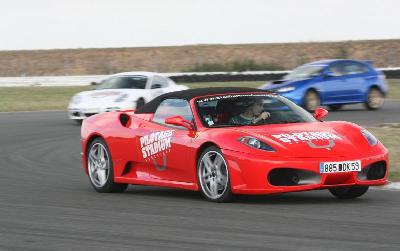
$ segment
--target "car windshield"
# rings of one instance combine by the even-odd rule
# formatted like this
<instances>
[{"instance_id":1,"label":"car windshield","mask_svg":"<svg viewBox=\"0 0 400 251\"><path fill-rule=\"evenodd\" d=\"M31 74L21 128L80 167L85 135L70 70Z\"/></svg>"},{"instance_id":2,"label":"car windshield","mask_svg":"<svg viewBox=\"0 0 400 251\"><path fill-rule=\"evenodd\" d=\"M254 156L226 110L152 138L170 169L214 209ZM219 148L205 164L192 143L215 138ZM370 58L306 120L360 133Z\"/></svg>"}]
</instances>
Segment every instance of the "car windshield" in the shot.
<instances>
[{"instance_id":1,"label":"car windshield","mask_svg":"<svg viewBox=\"0 0 400 251\"><path fill-rule=\"evenodd\" d=\"M245 94L232 94L220 96L213 96L202 98L195 100L196 108L204 126L209 127L231 127L250 125L281 124L287 123L310 122L318 121L313 116L302 108L296 105L292 102L283 97L264 93L247 93Z\"/></svg>"},{"instance_id":2,"label":"car windshield","mask_svg":"<svg viewBox=\"0 0 400 251\"><path fill-rule=\"evenodd\" d=\"M122 77L113 77L102 82L101 84L96 87L96 89L100 90L101 89L145 89L147 81L147 77L143 76L126 76Z\"/></svg>"},{"instance_id":3,"label":"car windshield","mask_svg":"<svg viewBox=\"0 0 400 251\"><path fill-rule=\"evenodd\" d=\"M292 72L285 76L285 79L288 80L293 80L309 78L315 76L319 75L324 67L326 67L323 65L309 65L305 66L302 66L293 70Z\"/></svg>"}]
</instances>

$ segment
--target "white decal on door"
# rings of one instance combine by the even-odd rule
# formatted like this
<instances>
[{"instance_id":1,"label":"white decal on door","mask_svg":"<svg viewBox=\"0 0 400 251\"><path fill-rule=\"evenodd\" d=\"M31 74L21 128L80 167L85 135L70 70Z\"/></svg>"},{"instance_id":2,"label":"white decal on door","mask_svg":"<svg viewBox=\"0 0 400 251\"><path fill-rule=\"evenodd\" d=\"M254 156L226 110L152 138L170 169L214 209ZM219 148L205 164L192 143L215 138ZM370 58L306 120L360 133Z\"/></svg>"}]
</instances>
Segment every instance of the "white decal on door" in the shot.
<instances>
[{"instance_id":1,"label":"white decal on door","mask_svg":"<svg viewBox=\"0 0 400 251\"><path fill-rule=\"evenodd\" d=\"M174 131L175 130L166 130L164 131L154 132L150 134L140 137L140 142L142 153L142 155L144 159L154 157L158 154L167 152L171 147L171 138Z\"/></svg>"}]
</instances>

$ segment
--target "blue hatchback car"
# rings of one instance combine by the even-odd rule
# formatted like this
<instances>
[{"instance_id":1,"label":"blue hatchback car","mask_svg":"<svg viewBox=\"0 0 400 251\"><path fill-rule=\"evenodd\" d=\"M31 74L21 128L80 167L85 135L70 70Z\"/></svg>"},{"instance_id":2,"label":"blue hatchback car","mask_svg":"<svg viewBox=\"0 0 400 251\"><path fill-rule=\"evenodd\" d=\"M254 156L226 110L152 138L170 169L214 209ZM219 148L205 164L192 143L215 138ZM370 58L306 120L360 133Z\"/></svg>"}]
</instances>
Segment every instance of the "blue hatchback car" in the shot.
<instances>
[{"instance_id":1,"label":"blue hatchback car","mask_svg":"<svg viewBox=\"0 0 400 251\"><path fill-rule=\"evenodd\" d=\"M388 91L388 87L383 73L373 67L371 61L362 61L342 59L336 59L332 60L326 60L309 63L296 68L282 79L264 85L259 88L276 92L308 110L313 112L319 105L326 105L332 110L338 110L345 104L364 103L366 107L371 110L375 110L382 107Z\"/></svg>"}]
</instances>

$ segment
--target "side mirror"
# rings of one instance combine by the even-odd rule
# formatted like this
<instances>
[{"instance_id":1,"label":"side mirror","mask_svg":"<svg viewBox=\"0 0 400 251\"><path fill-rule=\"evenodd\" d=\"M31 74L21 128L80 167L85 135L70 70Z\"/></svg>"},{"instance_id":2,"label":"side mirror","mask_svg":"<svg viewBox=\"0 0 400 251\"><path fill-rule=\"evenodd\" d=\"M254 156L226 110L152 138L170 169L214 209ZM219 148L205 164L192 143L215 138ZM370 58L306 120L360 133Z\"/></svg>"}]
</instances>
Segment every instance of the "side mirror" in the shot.
<instances>
[{"instance_id":1,"label":"side mirror","mask_svg":"<svg viewBox=\"0 0 400 251\"><path fill-rule=\"evenodd\" d=\"M151 87L151 89L156 89L161 88L163 87L159 84L153 84Z\"/></svg>"},{"instance_id":2,"label":"side mirror","mask_svg":"<svg viewBox=\"0 0 400 251\"><path fill-rule=\"evenodd\" d=\"M165 123L168 124L177 126L181 126L186 128L190 131L192 131L194 126L192 122L186 120L181 116L173 116L165 119Z\"/></svg>"},{"instance_id":3,"label":"side mirror","mask_svg":"<svg viewBox=\"0 0 400 251\"><path fill-rule=\"evenodd\" d=\"M321 107L318 107L315 111L313 115L317 120L321 120L327 116L328 115L328 111L325 109Z\"/></svg>"},{"instance_id":4,"label":"side mirror","mask_svg":"<svg viewBox=\"0 0 400 251\"><path fill-rule=\"evenodd\" d=\"M326 78L338 77L337 76L334 72L333 72L330 70L328 70L324 72L323 76Z\"/></svg>"}]
</instances>

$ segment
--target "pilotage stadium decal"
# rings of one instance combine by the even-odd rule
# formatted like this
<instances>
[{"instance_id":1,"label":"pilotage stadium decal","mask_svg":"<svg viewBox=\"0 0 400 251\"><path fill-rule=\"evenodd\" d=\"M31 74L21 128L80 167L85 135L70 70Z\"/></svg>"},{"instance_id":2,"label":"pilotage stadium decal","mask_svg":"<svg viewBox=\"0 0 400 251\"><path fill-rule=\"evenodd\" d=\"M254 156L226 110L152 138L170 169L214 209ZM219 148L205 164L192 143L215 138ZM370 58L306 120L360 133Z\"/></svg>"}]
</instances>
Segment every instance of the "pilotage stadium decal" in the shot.
<instances>
[{"instance_id":1,"label":"pilotage stadium decal","mask_svg":"<svg viewBox=\"0 0 400 251\"><path fill-rule=\"evenodd\" d=\"M339 136L335 134L330 132L316 131L313 131L309 132L297 132L289 133L273 134L272 136L278 139L282 142L285 143L290 143L288 144L303 142L310 142L313 140L325 140L332 141L337 140L341 140L343 139Z\"/></svg>"},{"instance_id":2,"label":"pilotage stadium decal","mask_svg":"<svg viewBox=\"0 0 400 251\"><path fill-rule=\"evenodd\" d=\"M140 142L142 154L143 158L147 161L151 161L152 159L154 165L156 169L162 171L166 169L167 164L167 160L166 153L170 152L171 146L171 140L174 130L167 130L161 131L151 133L147 135L140 137ZM163 157L163 161L162 166L158 164L156 159L161 156Z\"/></svg>"}]
</instances>

